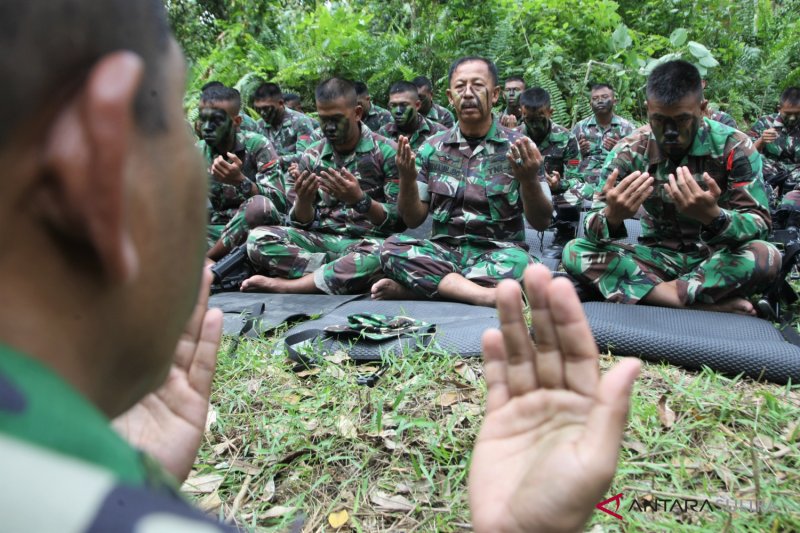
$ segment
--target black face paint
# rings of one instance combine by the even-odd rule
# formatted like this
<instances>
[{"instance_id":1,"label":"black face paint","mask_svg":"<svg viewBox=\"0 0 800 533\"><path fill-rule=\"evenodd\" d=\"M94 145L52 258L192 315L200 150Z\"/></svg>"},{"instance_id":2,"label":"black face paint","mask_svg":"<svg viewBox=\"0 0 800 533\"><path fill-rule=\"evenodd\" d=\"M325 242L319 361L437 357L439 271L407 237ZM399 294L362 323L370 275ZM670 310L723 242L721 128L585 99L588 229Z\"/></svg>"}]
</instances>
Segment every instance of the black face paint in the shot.
<instances>
[{"instance_id":1,"label":"black face paint","mask_svg":"<svg viewBox=\"0 0 800 533\"><path fill-rule=\"evenodd\" d=\"M331 118L319 117L320 123L320 127L324 136L335 146L340 146L346 143L348 139L350 131L350 122L346 117L343 116L339 117L333 117Z\"/></svg>"},{"instance_id":2,"label":"black face paint","mask_svg":"<svg viewBox=\"0 0 800 533\"><path fill-rule=\"evenodd\" d=\"M270 106L256 106L256 110L263 120L268 124L272 124L274 120L277 115L278 111L277 107L269 105Z\"/></svg>"},{"instance_id":3,"label":"black face paint","mask_svg":"<svg viewBox=\"0 0 800 533\"><path fill-rule=\"evenodd\" d=\"M551 122L549 118L545 117L535 117L530 119L526 118L524 120L529 135L534 142L539 143L545 139L551 130Z\"/></svg>"},{"instance_id":4,"label":"black face paint","mask_svg":"<svg viewBox=\"0 0 800 533\"><path fill-rule=\"evenodd\" d=\"M431 95L426 95L420 94L419 96L421 104L420 110L423 114L427 114L431 109L433 104Z\"/></svg>"},{"instance_id":5,"label":"black face paint","mask_svg":"<svg viewBox=\"0 0 800 533\"><path fill-rule=\"evenodd\" d=\"M800 125L800 113L780 113L781 120L786 130L791 131L797 129Z\"/></svg>"},{"instance_id":6,"label":"black face paint","mask_svg":"<svg viewBox=\"0 0 800 533\"><path fill-rule=\"evenodd\" d=\"M599 95L595 96L591 96L590 103L593 113L598 114L603 114L607 113L612 109L613 105L613 98L608 95Z\"/></svg>"},{"instance_id":7,"label":"black face paint","mask_svg":"<svg viewBox=\"0 0 800 533\"><path fill-rule=\"evenodd\" d=\"M658 145L672 160L680 160L689 150L693 142L700 125L700 119L692 114L687 116L671 117L654 116L649 119L652 131Z\"/></svg>"},{"instance_id":8,"label":"black face paint","mask_svg":"<svg viewBox=\"0 0 800 533\"><path fill-rule=\"evenodd\" d=\"M405 103L397 103L390 106L393 118L395 123L399 129L406 131L412 128L416 120L416 108Z\"/></svg>"},{"instance_id":9,"label":"black face paint","mask_svg":"<svg viewBox=\"0 0 800 533\"><path fill-rule=\"evenodd\" d=\"M224 149L231 139L232 135L235 133L233 121L229 115L224 110L205 107L200 110L199 116L199 120L201 124L200 129L203 140L210 146L218 151Z\"/></svg>"}]
</instances>

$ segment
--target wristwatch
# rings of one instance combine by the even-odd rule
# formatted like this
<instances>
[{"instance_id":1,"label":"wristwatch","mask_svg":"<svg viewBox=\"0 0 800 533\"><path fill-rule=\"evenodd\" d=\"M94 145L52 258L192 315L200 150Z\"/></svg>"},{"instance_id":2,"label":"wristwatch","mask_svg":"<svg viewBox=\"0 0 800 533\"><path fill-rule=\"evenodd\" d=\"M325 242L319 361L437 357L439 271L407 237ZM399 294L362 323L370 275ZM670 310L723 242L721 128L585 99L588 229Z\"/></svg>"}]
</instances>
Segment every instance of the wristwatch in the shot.
<instances>
[{"instance_id":1,"label":"wristwatch","mask_svg":"<svg viewBox=\"0 0 800 533\"><path fill-rule=\"evenodd\" d=\"M237 187L242 194L249 194L251 191L253 182L249 180L249 179L245 177L242 182L240 182L237 186Z\"/></svg>"},{"instance_id":2,"label":"wristwatch","mask_svg":"<svg viewBox=\"0 0 800 533\"><path fill-rule=\"evenodd\" d=\"M717 217L712 220L708 225L704 225L703 229L708 232L712 234L717 234L721 232L728 220L728 216L724 209L720 209L720 212Z\"/></svg>"},{"instance_id":3,"label":"wristwatch","mask_svg":"<svg viewBox=\"0 0 800 533\"><path fill-rule=\"evenodd\" d=\"M366 214L369 210L371 206L372 202L372 198L366 193L364 193L361 199L351 206L357 213L362 214Z\"/></svg>"}]
</instances>

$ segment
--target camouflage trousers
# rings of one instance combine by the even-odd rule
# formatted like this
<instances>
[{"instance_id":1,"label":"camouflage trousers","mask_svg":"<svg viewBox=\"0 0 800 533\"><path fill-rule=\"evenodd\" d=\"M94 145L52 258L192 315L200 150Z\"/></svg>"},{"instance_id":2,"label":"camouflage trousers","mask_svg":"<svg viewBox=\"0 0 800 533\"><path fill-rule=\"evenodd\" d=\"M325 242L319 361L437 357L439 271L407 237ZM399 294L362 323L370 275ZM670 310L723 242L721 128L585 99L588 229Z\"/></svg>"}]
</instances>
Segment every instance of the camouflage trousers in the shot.
<instances>
[{"instance_id":1,"label":"camouflage trousers","mask_svg":"<svg viewBox=\"0 0 800 533\"><path fill-rule=\"evenodd\" d=\"M210 249L220 238L227 249L231 249L245 242L248 234L252 229L261 226L271 226L280 225L285 222L285 215L278 210L270 199L261 195L255 195L244 202L225 225L209 225L208 238Z\"/></svg>"},{"instance_id":2,"label":"camouflage trousers","mask_svg":"<svg viewBox=\"0 0 800 533\"><path fill-rule=\"evenodd\" d=\"M746 297L764 290L778 276L781 265L781 254L775 246L764 241L754 240L735 248L721 247L704 253L684 253L665 248L623 243L599 244L580 238L569 242L563 252L562 261L565 270L582 283L594 285L609 302L634 304L646 296L656 285L666 281L678 280L679 297L686 306L695 303L715 303L730 297Z\"/></svg>"},{"instance_id":3,"label":"camouflage trousers","mask_svg":"<svg viewBox=\"0 0 800 533\"><path fill-rule=\"evenodd\" d=\"M493 287L503 279L512 279L521 280L525 268L535 260L521 247L512 245L500 247L493 243L482 244L445 242L434 240L423 240L404 235L395 235L386 239L380 248L380 262L386 276L398 282L424 297L433 298L438 295L438 285L445 276L452 273L458 273L481 286Z\"/></svg>"},{"instance_id":4,"label":"camouflage trousers","mask_svg":"<svg viewBox=\"0 0 800 533\"><path fill-rule=\"evenodd\" d=\"M313 272L315 284L322 292L329 294L356 294L368 292L374 282L383 277L378 252L381 240L377 238L349 238L342 235L278 226L263 226L251 230L247 239L247 250L249 259L259 274L287 279L296 279Z\"/></svg>"}]
</instances>

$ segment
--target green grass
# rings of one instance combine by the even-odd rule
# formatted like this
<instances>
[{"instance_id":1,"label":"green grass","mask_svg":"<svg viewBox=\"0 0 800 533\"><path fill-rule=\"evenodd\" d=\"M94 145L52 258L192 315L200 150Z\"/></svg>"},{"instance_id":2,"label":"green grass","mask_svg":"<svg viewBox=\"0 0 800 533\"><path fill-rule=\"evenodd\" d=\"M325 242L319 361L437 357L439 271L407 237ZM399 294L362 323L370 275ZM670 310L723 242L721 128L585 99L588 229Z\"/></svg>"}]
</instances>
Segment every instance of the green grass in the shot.
<instances>
[{"instance_id":1,"label":"green grass","mask_svg":"<svg viewBox=\"0 0 800 533\"><path fill-rule=\"evenodd\" d=\"M302 522L302 531L334 531L327 521L330 513L345 509L350 517L343 531L469 531L466 480L472 445L481 421L485 391L479 360L464 361L442 353L416 353L395 361L373 390L355 384L356 376L371 369L351 364L343 354L330 355L317 369L296 375L282 355L272 355L275 340L241 342L231 355L229 341L222 347L212 400L216 420L210 425L195 468L195 475L217 474L215 483L195 498L210 512L224 518L232 515L238 524L257 531L288 531ZM623 492L622 522L597 510L586 530L594 531L800 531L800 428L800 387L757 383L746 379L728 379L708 370L695 373L664 365L646 364L634 390L632 411L617 474L607 497ZM713 511L660 512L628 511L634 497L640 503L655 497L660 499L715 498L735 499L752 506L761 501L762 513L716 507ZM608 368L615 358L604 355L600 366Z\"/></svg>"}]
</instances>

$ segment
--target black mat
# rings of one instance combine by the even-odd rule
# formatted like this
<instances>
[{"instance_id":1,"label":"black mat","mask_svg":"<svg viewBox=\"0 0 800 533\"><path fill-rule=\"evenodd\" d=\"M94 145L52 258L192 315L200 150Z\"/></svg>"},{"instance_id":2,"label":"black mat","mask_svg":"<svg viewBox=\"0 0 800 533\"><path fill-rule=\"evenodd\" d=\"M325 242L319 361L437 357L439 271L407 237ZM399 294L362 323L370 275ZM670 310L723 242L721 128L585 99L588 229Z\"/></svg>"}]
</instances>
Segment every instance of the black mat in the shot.
<instances>
[{"instance_id":1,"label":"black mat","mask_svg":"<svg viewBox=\"0 0 800 533\"><path fill-rule=\"evenodd\" d=\"M323 315L350 301L362 297L358 295L349 295L345 296L317 294L282 294L229 292L212 295L209 300L209 307L216 307L222 309L224 319L223 332L228 335L245 335L254 337L279 326L291 320L307 319L317 315ZM250 327L243 331L244 327L252 317Z\"/></svg>"},{"instance_id":2,"label":"black mat","mask_svg":"<svg viewBox=\"0 0 800 533\"><path fill-rule=\"evenodd\" d=\"M383 301L359 300L341 306L319 319L300 324L288 330L286 336L310 329L322 329L329 325L346 324L348 315L359 313L374 313L393 316L404 315L436 325L437 330L430 345L420 337L418 344L419 348L427 344L428 348L458 354L463 357L479 357L481 353L481 336L486 329L498 326L497 314L495 309L458 303L423 301ZM358 342L351 347L334 339L326 339L322 346L316 346L315 350L332 352L341 349L347 350L352 358L358 360L379 360L382 356L394 357L402 355L398 342L393 340L380 343L366 342Z\"/></svg>"},{"instance_id":3,"label":"black mat","mask_svg":"<svg viewBox=\"0 0 800 533\"><path fill-rule=\"evenodd\" d=\"M752 378L783 384L790 380L794 383L800 382L800 348L786 342L770 322L753 317L694 310L679 310L655 307L601 303L585 303L584 308L600 350L610 352L616 355L635 356L650 361L664 361L674 365L696 370L704 366L731 376L743 374Z\"/></svg>"}]
</instances>

